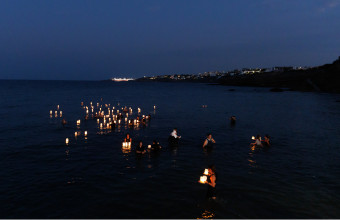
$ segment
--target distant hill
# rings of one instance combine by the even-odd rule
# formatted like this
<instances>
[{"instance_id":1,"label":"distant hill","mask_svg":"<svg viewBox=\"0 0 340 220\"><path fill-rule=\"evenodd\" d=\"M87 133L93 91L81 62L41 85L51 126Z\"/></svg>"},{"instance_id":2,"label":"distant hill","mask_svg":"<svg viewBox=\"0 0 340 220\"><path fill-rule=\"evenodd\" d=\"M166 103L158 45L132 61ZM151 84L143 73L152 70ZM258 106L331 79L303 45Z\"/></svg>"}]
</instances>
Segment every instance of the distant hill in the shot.
<instances>
[{"instance_id":1,"label":"distant hill","mask_svg":"<svg viewBox=\"0 0 340 220\"><path fill-rule=\"evenodd\" d=\"M331 64L326 64L322 66L312 68L305 70L293 70L282 72L275 72L261 73L249 75L228 76L220 78L219 81L220 83L225 85L244 86L254 86L282 88L289 88L293 90L306 91L312 91L329 92L340 93L340 56L339 59L335 61Z\"/></svg>"}]
</instances>

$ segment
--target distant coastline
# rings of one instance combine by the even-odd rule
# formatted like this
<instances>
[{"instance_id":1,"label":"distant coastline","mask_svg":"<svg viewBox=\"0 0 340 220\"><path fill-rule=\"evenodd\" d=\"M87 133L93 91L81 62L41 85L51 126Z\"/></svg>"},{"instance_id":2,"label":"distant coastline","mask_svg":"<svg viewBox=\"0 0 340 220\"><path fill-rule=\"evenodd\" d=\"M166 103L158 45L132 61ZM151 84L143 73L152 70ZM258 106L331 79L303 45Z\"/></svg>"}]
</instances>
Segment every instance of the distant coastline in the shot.
<instances>
[{"instance_id":1,"label":"distant coastline","mask_svg":"<svg viewBox=\"0 0 340 220\"><path fill-rule=\"evenodd\" d=\"M340 57L331 64L327 64L320 66L308 68L304 67L292 68L294 67L277 67L270 69L246 69L230 71L226 73L217 72L200 74L186 74L164 75L139 78L134 81L140 82L156 81L159 82L190 82L213 83L231 86L244 86L267 87L273 87L272 91L282 91L282 88L289 88L290 90L305 91L327 92L332 93L340 93Z\"/></svg>"}]
</instances>

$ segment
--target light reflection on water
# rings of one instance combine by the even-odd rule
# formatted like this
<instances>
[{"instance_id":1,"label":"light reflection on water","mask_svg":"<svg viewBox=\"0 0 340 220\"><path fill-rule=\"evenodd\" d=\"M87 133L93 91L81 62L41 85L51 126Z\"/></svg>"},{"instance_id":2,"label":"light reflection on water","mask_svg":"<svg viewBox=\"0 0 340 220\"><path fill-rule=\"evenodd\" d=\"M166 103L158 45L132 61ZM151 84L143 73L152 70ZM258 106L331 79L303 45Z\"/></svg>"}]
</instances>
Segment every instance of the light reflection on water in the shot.
<instances>
[{"instance_id":1,"label":"light reflection on water","mask_svg":"<svg viewBox=\"0 0 340 220\"><path fill-rule=\"evenodd\" d=\"M57 218L183 218L225 218L235 217L254 218L334 218L339 217L339 191L336 186L340 172L338 164L340 145L337 136L340 129L340 106L333 103L335 97L326 94L322 95L292 92L270 93L265 89L238 88L231 94L226 87L210 86L199 84L151 84L112 84L67 82L60 85L56 82L48 85L40 84L32 86L22 85L5 94L23 94L29 114L24 117L19 110L11 109L0 125L4 146L0 150L0 174L4 177L0 188L0 202L6 205L0 206L0 217ZM103 97L101 104L119 102L124 106L132 106L134 114L139 106L143 112L153 114L149 126L129 128L124 124L117 126L115 130L101 129L95 120L89 120L77 127L76 121L85 109L79 107L79 103L98 102ZM208 206L196 206L203 203L207 188L196 182L203 169L213 162L216 166L218 175L217 187L219 199L231 202L217 202ZM134 150L126 152L121 149L121 144L126 132L130 132L134 141L142 140L146 143L151 143L153 139L159 140L164 149L157 155L147 153L141 157L135 155ZM273 145L269 150L250 148L248 138L257 133L273 136ZM182 138L180 147L172 149L167 147L167 138L174 126L178 128ZM50 117L49 111L58 104L63 107L63 115L69 120L69 127L61 128L61 118ZM212 132L217 143L212 151L202 150L202 142L207 132ZM3 109L15 105L16 97L0 99ZM89 133L89 139L73 136L77 129L82 132L86 129ZM230 115L237 115L237 123L231 127L228 119ZM69 146L65 146L65 137L71 137ZM28 89L32 97L25 96L24 89ZM145 94L146 99L140 98L139 94ZM48 113L40 116L41 109ZM318 136L325 140L321 144ZM157 104L157 112L152 108ZM157 207L157 212L149 207ZM72 214L69 209L64 207L72 207ZM38 115L34 119L30 115ZM210 107L202 108L203 104Z\"/></svg>"}]
</instances>

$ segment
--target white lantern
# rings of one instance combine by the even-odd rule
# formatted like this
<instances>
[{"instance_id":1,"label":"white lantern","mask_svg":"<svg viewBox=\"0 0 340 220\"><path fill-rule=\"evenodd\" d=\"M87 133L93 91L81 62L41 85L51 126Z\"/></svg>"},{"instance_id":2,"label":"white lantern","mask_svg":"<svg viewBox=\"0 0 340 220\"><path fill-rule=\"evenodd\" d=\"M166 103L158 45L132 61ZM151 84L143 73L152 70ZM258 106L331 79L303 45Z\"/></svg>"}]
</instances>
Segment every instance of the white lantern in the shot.
<instances>
[{"instance_id":1,"label":"white lantern","mask_svg":"<svg viewBox=\"0 0 340 220\"><path fill-rule=\"evenodd\" d=\"M53 114L53 112L54 111L50 110L50 114Z\"/></svg>"},{"instance_id":2,"label":"white lantern","mask_svg":"<svg viewBox=\"0 0 340 220\"><path fill-rule=\"evenodd\" d=\"M252 140L255 140L255 138L256 137L252 136Z\"/></svg>"},{"instance_id":3,"label":"white lantern","mask_svg":"<svg viewBox=\"0 0 340 220\"><path fill-rule=\"evenodd\" d=\"M69 144L69 138L66 138L65 143L68 144Z\"/></svg>"},{"instance_id":4,"label":"white lantern","mask_svg":"<svg viewBox=\"0 0 340 220\"><path fill-rule=\"evenodd\" d=\"M82 121L78 120L77 121L77 125L80 125L80 122Z\"/></svg>"},{"instance_id":5,"label":"white lantern","mask_svg":"<svg viewBox=\"0 0 340 220\"><path fill-rule=\"evenodd\" d=\"M154 106L154 109L156 109L156 106Z\"/></svg>"},{"instance_id":6,"label":"white lantern","mask_svg":"<svg viewBox=\"0 0 340 220\"><path fill-rule=\"evenodd\" d=\"M100 129L102 129L103 125L104 124L100 123Z\"/></svg>"},{"instance_id":7,"label":"white lantern","mask_svg":"<svg viewBox=\"0 0 340 220\"><path fill-rule=\"evenodd\" d=\"M97 123L99 123L99 119L97 119Z\"/></svg>"},{"instance_id":8,"label":"white lantern","mask_svg":"<svg viewBox=\"0 0 340 220\"><path fill-rule=\"evenodd\" d=\"M59 105L57 105L57 109L59 110Z\"/></svg>"},{"instance_id":9,"label":"white lantern","mask_svg":"<svg viewBox=\"0 0 340 220\"><path fill-rule=\"evenodd\" d=\"M84 131L84 136L87 136L87 131Z\"/></svg>"},{"instance_id":10,"label":"white lantern","mask_svg":"<svg viewBox=\"0 0 340 220\"><path fill-rule=\"evenodd\" d=\"M148 145L148 149L151 149L151 145Z\"/></svg>"},{"instance_id":11,"label":"white lantern","mask_svg":"<svg viewBox=\"0 0 340 220\"><path fill-rule=\"evenodd\" d=\"M201 176L200 179L200 183L205 183L207 180L207 176Z\"/></svg>"},{"instance_id":12,"label":"white lantern","mask_svg":"<svg viewBox=\"0 0 340 220\"><path fill-rule=\"evenodd\" d=\"M125 118L125 122L127 122L127 118Z\"/></svg>"},{"instance_id":13,"label":"white lantern","mask_svg":"<svg viewBox=\"0 0 340 220\"><path fill-rule=\"evenodd\" d=\"M60 117L62 117L62 111L60 111Z\"/></svg>"},{"instance_id":14,"label":"white lantern","mask_svg":"<svg viewBox=\"0 0 340 220\"><path fill-rule=\"evenodd\" d=\"M208 169L205 169L204 171L204 175L208 175L209 174Z\"/></svg>"}]
</instances>

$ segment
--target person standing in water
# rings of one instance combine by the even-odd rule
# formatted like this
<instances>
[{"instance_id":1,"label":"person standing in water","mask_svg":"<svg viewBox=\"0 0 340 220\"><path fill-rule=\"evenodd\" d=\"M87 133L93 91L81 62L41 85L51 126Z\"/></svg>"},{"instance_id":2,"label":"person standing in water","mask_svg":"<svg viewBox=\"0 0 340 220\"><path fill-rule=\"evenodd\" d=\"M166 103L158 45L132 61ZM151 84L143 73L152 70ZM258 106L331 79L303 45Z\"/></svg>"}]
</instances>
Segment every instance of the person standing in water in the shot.
<instances>
[{"instance_id":1,"label":"person standing in water","mask_svg":"<svg viewBox=\"0 0 340 220\"><path fill-rule=\"evenodd\" d=\"M208 175L207 180L208 188L206 196L209 200L210 198L215 200L216 198L216 179L217 181L216 174L216 169L214 165L210 165L208 168Z\"/></svg>"},{"instance_id":2,"label":"person standing in water","mask_svg":"<svg viewBox=\"0 0 340 220\"><path fill-rule=\"evenodd\" d=\"M177 147L179 143L179 138L180 140L181 136L178 136L177 132L177 128L174 128L168 139L169 145L172 146Z\"/></svg>"},{"instance_id":3,"label":"person standing in water","mask_svg":"<svg viewBox=\"0 0 340 220\"><path fill-rule=\"evenodd\" d=\"M146 152L145 147L144 145L143 147L143 142L141 141L139 141L139 144L136 148L136 153L139 154L144 154Z\"/></svg>"},{"instance_id":4,"label":"person standing in water","mask_svg":"<svg viewBox=\"0 0 340 220\"><path fill-rule=\"evenodd\" d=\"M215 143L216 143L214 139L212 137L211 133L209 133L208 132L207 137L204 142L203 144L203 148L212 148Z\"/></svg>"},{"instance_id":5,"label":"person standing in water","mask_svg":"<svg viewBox=\"0 0 340 220\"><path fill-rule=\"evenodd\" d=\"M130 138L130 134L128 133L127 132L126 139L125 137L124 142L131 142L132 144L132 138Z\"/></svg>"}]
</instances>

